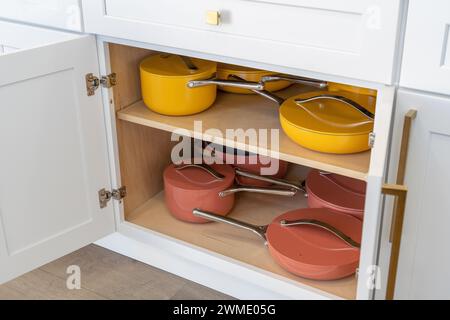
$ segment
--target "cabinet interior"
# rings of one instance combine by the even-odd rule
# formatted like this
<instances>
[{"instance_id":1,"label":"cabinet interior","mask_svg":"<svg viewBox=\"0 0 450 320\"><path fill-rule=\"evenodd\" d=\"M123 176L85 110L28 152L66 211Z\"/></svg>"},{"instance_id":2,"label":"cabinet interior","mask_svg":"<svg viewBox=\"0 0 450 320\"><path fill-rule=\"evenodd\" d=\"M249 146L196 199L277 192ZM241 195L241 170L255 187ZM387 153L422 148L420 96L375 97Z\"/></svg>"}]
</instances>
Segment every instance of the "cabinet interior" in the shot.
<instances>
[{"instance_id":1,"label":"cabinet interior","mask_svg":"<svg viewBox=\"0 0 450 320\"><path fill-rule=\"evenodd\" d=\"M219 223L193 224L182 222L172 217L165 206L164 200L162 172L169 163L172 146L176 143L171 141L171 129L183 128L192 132L193 120L203 120L203 131L211 127L225 130L225 128L279 128L277 107L271 102L255 95L240 95L218 92L218 97L213 107L197 115L182 117L170 117L157 114L148 110L141 99L139 72L139 62L153 52L150 50L116 44L109 44L111 68L117 75L118 83L113 89L116 114L121 177L122 183L127 189L127 196L124 200L124 220L171 237L272 273L343 298L354 299L356 295L356 276L351 276L337 281L316 281L300 278L285 271L272 260L266 247L258 237ZM370 151L348 155L331 155L307 150L290 141L280 130L280 159L290 162L287 179L300 180L305 177L310 167L328 171L364 180L369 169ZM293 209L307 207L306 199L302 193L292 198L239 193L231 216L256 224L267 224L277 215ZM279 94L287 96L307 90L317 90L303 86L293 85Z\"/></svg>"}]
</instances>

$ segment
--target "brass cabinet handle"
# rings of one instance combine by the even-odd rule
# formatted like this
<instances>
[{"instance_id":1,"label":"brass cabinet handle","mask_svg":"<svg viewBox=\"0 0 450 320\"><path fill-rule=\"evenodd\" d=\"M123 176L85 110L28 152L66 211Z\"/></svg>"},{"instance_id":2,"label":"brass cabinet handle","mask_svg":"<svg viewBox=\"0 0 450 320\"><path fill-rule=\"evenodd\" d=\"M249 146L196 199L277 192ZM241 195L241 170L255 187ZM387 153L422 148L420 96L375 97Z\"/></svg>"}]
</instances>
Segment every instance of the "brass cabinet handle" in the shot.
<instances>
[{"instance_id":1,"label":"brass cabinet handle","mask_svg":"<svg viewBox=\"0 0 450 320\"><path fill-rule=\"evenodd\" d=\"M405 211L407 192L407 188L404 184L409 143L410 133L412 121L417 116L417 111L412 109L405 114L400 151L397 173L396 184L384 184L382 188L382 193L386 195L391 195L396 197L392 216L390 234L391 250L389 267L386 294L386 299L390 300L394 299L397 272L400 250L402 231Z\"/></svg>"},{"instance_id":2,"label":"brass cabinet handle","mask_svg":"<svg viewBox=\"0 0 450 320\"><path fill-rule=\"evenodd\" d=\"M206 14L206 23L210 25L219 25L220 23L220 17L221 19L220 12L218 11L207 11Z\"/></svg>"},{"instance_id":3,"label":"brass cabinet handle","mask_svg":"<svg viewBox=\"0 0 450 320\"><path fill-rule=\"evenodd\" d=\"M402 135L400 150L398 165L397 171L396 184L400 185L404 184L405 174L406 170L407 156L409 145L410 132L412 123L412 120L416 118L417 110L411 109L405 114ZM394 210L391 221L391 225L389 241L392 243L393 235L394 228L393 228L395 216L395 212L396 212L395 208L397 205L397 199L394 203Z\"/></svg>"},{"instance_id":4,"label":"brass cabinet handle","mask_svg":"<svg viewBox=\"0 0 450 320\"><path fill-rule=\"evenodd\" d=\"M406 202L407 190L406 186L402 185L390 184L384 184L382 188L382 193L386 195L392 195L397 197L397 204L395 207L394 217L395 215L394 223L391 227L391 231L393 227L393 236L391 250L389 267L387 285L386 296L386 300L392 300L394 297L396 279L398 263L400 249L401 239L405 208Z\"/></svg>"}]
</instances>

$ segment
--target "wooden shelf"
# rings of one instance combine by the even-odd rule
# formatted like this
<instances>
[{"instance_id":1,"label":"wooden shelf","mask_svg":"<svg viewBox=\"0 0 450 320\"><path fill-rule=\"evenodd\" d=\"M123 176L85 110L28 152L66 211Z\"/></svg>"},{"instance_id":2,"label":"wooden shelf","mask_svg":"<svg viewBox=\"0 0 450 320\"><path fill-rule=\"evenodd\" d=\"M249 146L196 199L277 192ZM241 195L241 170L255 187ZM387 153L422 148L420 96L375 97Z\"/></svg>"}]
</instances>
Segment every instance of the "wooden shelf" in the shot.
<instances>
[{"instance_id":1,"label":"wooden shelf","mask_svg":"<svg viewBox=\"0 0 450 320\"><path fill-rule=\"evenodd\" d=\"M164 202L164 193L161 192L133 212L126 215L126 220L130 222L157 232L197 246L264 270L283 277L293 280L303 286L308 286L345 299L355 299L357 279L353 276L334 281L317 281L300 278L285 271L273 261L266 247L259 237L249 232L218 223L197 224L185 223L174 218L167 209ZM275 216L292 209L307 206L305 198L301 193L292 198L252 194L239 194L236 200L236 205L230 216L255 224L268 224Z\"/></svg>"},{"instance_id":2,"label":"wooden shelf","mask_svg":"<svg viewBox=\"0 0 450 320\"><path fill-rule=\"evenodd\" d=\"M359 179L365 180L368 172L370 159L370 151L348 155L337 155L321 153L306 149L292 142L282 131L278 118L278 107L272 102L257 95L243 95L224 93L220 92L213 107L201 113L190 116L176 117L166 116L152 112L147 108L141 100L119 111L118 118L122 120L171 132L176 129L185 129L194 137L209 141L214 141L225 146L236 146L240 149L258 153L258 145L241 144L223 137L211 135L201 135L203 132L194 132L194 121L202 121L203 131L213 128L219 129L225 137L226 129L236 129L241 128L245 130L252 128L259 129L280 129L280 138L279 155L282 160ZM279 94L286 97L306 91L311 91L311 88L303 86L292 86Z\"/></svg>"}]
</instances>

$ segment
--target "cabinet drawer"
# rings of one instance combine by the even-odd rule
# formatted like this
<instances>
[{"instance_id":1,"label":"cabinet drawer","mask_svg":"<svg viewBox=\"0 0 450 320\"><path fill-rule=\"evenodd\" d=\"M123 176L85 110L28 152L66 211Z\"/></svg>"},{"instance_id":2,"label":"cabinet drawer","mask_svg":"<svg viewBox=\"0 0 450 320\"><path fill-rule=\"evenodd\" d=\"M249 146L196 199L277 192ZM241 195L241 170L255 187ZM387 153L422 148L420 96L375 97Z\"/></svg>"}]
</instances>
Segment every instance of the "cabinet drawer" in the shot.
<instances>
[{"instance_id":1,"label":"cabinet drawer","mask_svg":"<svg viewBox=\"0 0 450 320\"><path fill-rule=\"evenodd\" d=\"M201 0L188 2L181 0L154 1L136 0L125 1L117 0L91 0L83 2L86 31L104 35L235 58L291 67L312 71L386 83L391 83L400 1L372 0L343 0L335 1L287 0L251 1L237 0ZM216 24L206 18L208 13L220 15Z\"/></svg>"},{"instance_id":2,"label":"cabinet drawer","mask_svg":"<svg viewBox=\"0 0 450 320\"><path fill-rule=\"evenodd\" d=\"M0 3L0 18L36 24L51 27L75 31L82 31L81 14L80 0L2 0Z\"/></svg>"},{"instance_id":3,"label":"cabinet drawer","mask_svg":"<svg viewBox=\"0 0 450 320\"><path fill-rule=\"evenodd\" d=\"M407 25L403 58L400 84L405 87L446 94L450 94L450 88L449 84L450 74L450 1L446 0L437 0L430 2L419 0L410 0L409 4Z\"/></svg>"}]
</instances>

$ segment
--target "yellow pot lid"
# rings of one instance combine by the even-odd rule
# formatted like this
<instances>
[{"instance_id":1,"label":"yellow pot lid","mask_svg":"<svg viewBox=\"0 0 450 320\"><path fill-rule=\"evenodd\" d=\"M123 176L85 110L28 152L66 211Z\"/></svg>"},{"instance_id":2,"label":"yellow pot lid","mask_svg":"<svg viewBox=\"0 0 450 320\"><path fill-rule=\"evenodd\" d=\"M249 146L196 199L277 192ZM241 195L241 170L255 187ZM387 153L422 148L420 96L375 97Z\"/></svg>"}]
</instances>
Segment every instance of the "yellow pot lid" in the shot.
<instances>
[{"instance_id":1,"label":"yellow pot lid","mask_svg":"<svg viewBox=\"0 0 450 320\"><path fill-rule=\"evenodd\" d=\"M217 67L217 71L220 72L234 73L235 72L253 74L261 74L265 75L268 74L272 74L275 72L272 72L264 70L256 69L248 67L236 65L222 63L218 63Z\"/></svg>"},{"instance_id":2,"label":"yellow pot lid","mask_svg":"<svg viewBox=\"0 0 450 320\"><path fill-rule=\"evenodd\" d=\"M196 70L192 70L188 68L179 55L167 54L155 54L144 59L140 64L140 70L162 77L172 77L176 76L181 77L188 77L204 75L211 76L216 70L217 63L212 61L205 60L194 58L190 58L198 69Z\"/></svg>"},{"instance_id":3,"label":"yellow pot lid","mask_svg":"<svg viewBox=\"0 0 450 320\"><path fill-rule=\"evenodd\" d=\"M300 129L328 135L356 135L367 134L373 130L373 122L368 118L353 108L341 102L328 99L324 99L301 103L300 105L295 102L295 99L304 99L323 94L332 94L326 91L318 91L300 94L290 98L283 103L280 109L280 117L292 125ZM376 99L371 96L357 94L345 91L333 91L333 95L343 96L356 102L363 106L371 112L375 113L375 105Z\"/></svg>"}]
</instances>

